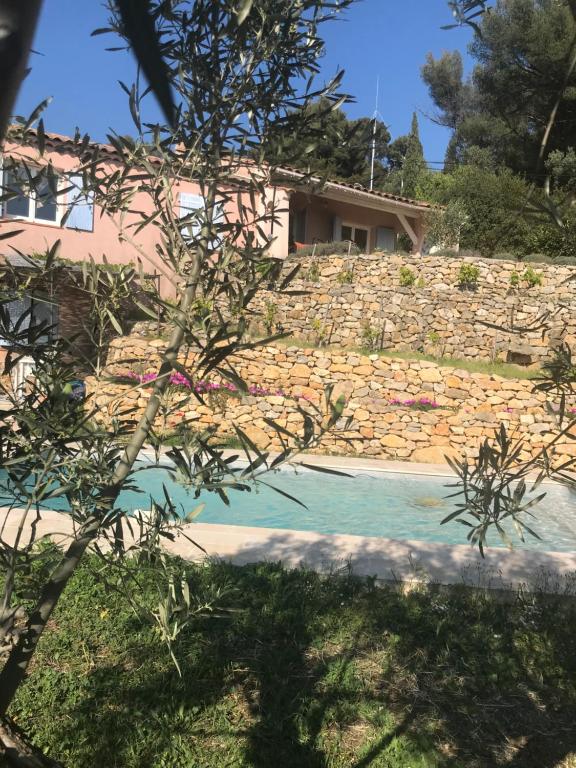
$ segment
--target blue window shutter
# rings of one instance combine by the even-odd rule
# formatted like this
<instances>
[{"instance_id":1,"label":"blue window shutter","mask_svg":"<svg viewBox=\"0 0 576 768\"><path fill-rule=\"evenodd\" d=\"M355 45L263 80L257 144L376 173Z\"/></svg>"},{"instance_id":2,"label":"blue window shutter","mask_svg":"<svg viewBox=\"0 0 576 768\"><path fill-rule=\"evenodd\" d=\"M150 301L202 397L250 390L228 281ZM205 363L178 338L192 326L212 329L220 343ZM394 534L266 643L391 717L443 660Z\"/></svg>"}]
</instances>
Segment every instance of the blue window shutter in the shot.
<instances>
[{"instance_id":1,"label":"blue window shutter","mask_svg":"<svg viewBox=\"0 0 576 768\"><path fill-rule=\"evenodd\" d=\"M184 192L180 192L179 199L180 210L179 217L183 218L195 211L204 211L204 198L200 195ZM200 232L201 226L201 216L184 227L184 233L191 237L197 237Z\"/></svg>"},{"instance_id":2,"label":"blue window shutter","mask_svg":"<svg viewBox=\"0 0 576 768\"><path fill-rule=\"evenodd\" d=\"M71 210L66 222L66 227L83 231L93 231L94 217L94 198L93 193L83 194L81 190L83 185L83 179L81 175L71 175L68 179L69 183L75 187L68 192L68 198L67 202Z\"/></svg>"},{"instance_id":3,"label":"blue window shutter","mask_svg":"<svg viewBox=\"0 0 576 768\"><path fill-rule=\"evenodd\" d=\"M385 251L386 252L394 252L396 249L396 234L394 230L384 227L378 227L377 230L376 245L376 249Z\"/></svg>"},{"instance_id":4,"label":"blue window shutter","mask_svg":"<svg viewBox=\"0 0 576 768\"><path fill-rule=\"evenodd\" d=\"M333 242L340 242L342 239L342 220L339 216L335 216L333 222Z\"/></svg>"}]
</instances>

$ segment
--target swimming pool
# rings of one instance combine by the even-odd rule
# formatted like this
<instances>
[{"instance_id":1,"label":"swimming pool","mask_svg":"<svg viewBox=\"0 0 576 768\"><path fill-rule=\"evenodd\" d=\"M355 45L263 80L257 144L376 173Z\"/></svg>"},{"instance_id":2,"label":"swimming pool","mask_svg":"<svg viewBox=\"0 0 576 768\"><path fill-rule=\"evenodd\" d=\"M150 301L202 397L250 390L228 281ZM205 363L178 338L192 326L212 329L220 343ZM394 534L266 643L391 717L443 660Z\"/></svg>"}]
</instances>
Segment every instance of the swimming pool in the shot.
<instances>
[{"instance_id":1,"label":"swimming pool","mask_svg":"<svg viewBox=\"0 0 576 768\"><path fill-rule=\"evenodd\" d=\"M203 501L207 505L197 518L197 522L308 531L329 534L345 533L355 535L417 540L454 544L466 543L467 528L455 522L440 525L440 521L456 506L455 500L445 498L455 490L446 486L453 478L389 472L356 472L350 477L342 477L301 469L287 468L264 477L266 481L295 497L306 505L306 509L268 488L260 487L248 492L230 491L230 508L213 493L203 493L197 501L190 492L175 481L166 470L154 468L141 473L138 479L139 492L123 492L121 502L129 509L150 509L149 497L163 499L162 482L166 485L172 499L184 515ZM538 489L547 491L545 499L534 508L536 519L527 518L526 522L541 536L541 541L529 536L523 544L513 532L510 538L518 548L571 552L576 550L576 495L564 486L548 483ZM487 539L490 546L505 546L494 531Z\"/></svg>"},{"instance_id":2,"label":"swimming pool","mask_svg":"<svg viewBox=\"0 0 576 768\"><path fill-rule=\"evenodd\" d=\"M325 534L343 534L451 544L466 544L467 528L454 521L441 526L440 521L456 507L456 500L446 497L455 491L447 485L454 480L448 477L392 472L354 471L349 478L330 475L302 468L294 469L290 467L263 476L266 482L297 498L306 509L265 486L254 487L250 492L229 491L230 507L226 506L215 493L203 492L198 500L167 468L152 467L135 475L139 491L124 491L119 497L119 506L129 511L151 509L150 499L164 500L164 485L178 511L184 516L204 501L205 507L194 522L315 532ZM566 487L553 483L545 483L538 491L546 490L546 498L533 509L537 518L526 518L526 522L541 536L540 540L529 536L522 543L512 531L510 537L516 548L543 551L576 552L576 495ZM488 536L488 546L505 546L493 530ZM51 509L65 509L63 499L53 499L50 504Z\"/></svg>"}]
</instances>

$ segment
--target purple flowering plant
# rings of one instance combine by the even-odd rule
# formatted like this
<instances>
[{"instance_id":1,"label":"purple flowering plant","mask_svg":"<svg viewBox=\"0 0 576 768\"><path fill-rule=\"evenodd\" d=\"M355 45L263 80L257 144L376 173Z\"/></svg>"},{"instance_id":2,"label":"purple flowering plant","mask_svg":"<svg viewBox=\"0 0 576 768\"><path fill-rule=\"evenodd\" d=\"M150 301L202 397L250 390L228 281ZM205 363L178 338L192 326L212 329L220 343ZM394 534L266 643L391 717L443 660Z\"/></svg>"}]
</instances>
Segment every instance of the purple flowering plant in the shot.
<instances>
[{"instance_id":1,"label":"purple flowering plant","mask_svg":"<svg viewBox=\"0 0 576 768\"><path fill-rule=\"evenodd\" d=\"M243 394L234 383L224 381L220 382L216 381L200 380L195 382L180 372L173 372L169 378L169 384L177 388L182 387L200 394L220 393L225 394ZM250 396L259 397L276 396L289 399L310 401L310 397L306 395L290 395L280 388L270 389L257 384L249 384L245 392ZM129 371L122 374L119 378L133 380L145 385L152 383L156 377L156 373L148 373L140 374L133 371Z\"/></svg>"}]
</instances>

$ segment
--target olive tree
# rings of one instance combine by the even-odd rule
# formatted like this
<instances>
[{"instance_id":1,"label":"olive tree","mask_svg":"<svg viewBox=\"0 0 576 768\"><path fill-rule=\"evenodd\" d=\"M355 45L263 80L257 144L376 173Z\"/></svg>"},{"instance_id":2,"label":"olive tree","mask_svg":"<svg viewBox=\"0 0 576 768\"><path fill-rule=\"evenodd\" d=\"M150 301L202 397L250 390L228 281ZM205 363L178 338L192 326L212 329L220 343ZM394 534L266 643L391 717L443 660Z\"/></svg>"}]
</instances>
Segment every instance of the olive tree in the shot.
<instances>
[{"instance_id":1,"label":"olive tree","mask_svg":"<svg viewBox=\"0 0 576 768\"><path fill-rule=\"evenodd\" d=\"M127 594L137 612L154 620L170 650L177 634L194 615L211 607L218 595L192 595L174 561L164 556L161 544L179 534L196 509L177 511L168 494L152 501L149 513L129 515L119 496L145 468L136 462L144 445L153 446L156 466L166 464L164 437L157 424L170 405L170 384L175 372L190 383L188 398L203 398L192 384L208 375L217 375L240 393L247 387L233 367L232 354L262 344L247 337L246 312L260 285L269 283L277 268L269 255L271 226L279 216L267 193L275 169L261 159L262 138L282 129L285 119L294 123L294 110L303 110L300 128L310 136L305 107L314 99L328 97L336 109L344 98L338 91L341 74L322 88L312 86L323 49L320 26L332 19L353 0L157 0L145 4L144 26L139 28L127 9L138 15L134 3L110 2L108 32L135 46L142 61L156 50L165 73L165 91L152 81L155 93L164 96L165 124L146 122L148 91L139 80L125 88L134 122L134 137L109 136L120 164L111 172L99 147L80 134L75 137L82 181L77 194L92 195L102 212L121 222L125 213L138 214L137 222L117 232L140 266L113 271L92 265L82 273L70 266L67 275L92 298L90 321L93 354L79 355L72 339L53 338L46 324L25 313L15 325L9 321L8 303L35 290L48 303L42 289L65 270L55 245L42 259L36 257L25 275L5 264L0 301L0 333L10 343L4 373L9 373L25 353L34 358L34 376L20 392L2 385L9 404L0 424L0 461L3 471L0 558L3 573L0 608L0 755L12 765L53 765L30 746L9 718L10 704L27 675L38 643L74 571L90 548L103 560L102 577ZM76 405L69 385L79 372L104 375L102 362L110 331L121 329L121 298L138 281L141 290L140 309L156 318L160 312L170 332L142 414L124 406L122 416L101 422L93 396ZM328 390L323 409L298 406L302 429L275 428L284 448L275 458L257 448L239 426L236 431L249 463L238 466L225 452L214 433L181 428L182 444L169 449L168 457L195 494L211 490L228 502L230 489L248 492L262 473L315 442L340 419L342 403L333 403ZM55 505L71 523L60 551L42 547L42 520ZM181 218L175 191L177 181L197 182L204 204ZM54 196L70 191L55 188L52 169L40 159L33 174L25 161L22 166L26 184L32 189L47 180ZM38 111L12 129L12 139L26 138L35 126L39 156L44 152L44 132ZM169 301L143 278L150 260L171 283L175 300ZM145 605L139 585L144 573L158 583L159 604ZM139 245L138 233L144 228L155 228L157 247L152 255ZM192 366L183 366L183 353L194 352ZM289 280L282 280L277 290L289 290ZM5 188L4 200L16 193Z\"/></svg>"}]
</instances>

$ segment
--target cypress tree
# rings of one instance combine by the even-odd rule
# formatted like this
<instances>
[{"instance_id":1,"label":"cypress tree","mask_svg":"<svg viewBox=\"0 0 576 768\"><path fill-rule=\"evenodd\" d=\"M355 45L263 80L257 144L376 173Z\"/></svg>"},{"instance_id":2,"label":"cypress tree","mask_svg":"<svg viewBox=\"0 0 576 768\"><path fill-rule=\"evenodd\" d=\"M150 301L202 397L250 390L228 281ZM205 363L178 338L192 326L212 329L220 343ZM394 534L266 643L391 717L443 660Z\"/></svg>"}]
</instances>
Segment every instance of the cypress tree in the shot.
<instances>
[{"instance_id":1,"label":"cypress tree","mask_svg":"<svg viewBox=\"0 0 576 768\"><path fill-rule=\"evenodd\" d=\"M419 178L426 170L426 164L424 158L423 148L420 139L418 121L415 111L413 114L410 133L408 137L408 142L403 165L403 194L408 197L415 196Z\"/></svg>"}]
</instances>

